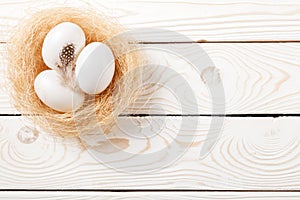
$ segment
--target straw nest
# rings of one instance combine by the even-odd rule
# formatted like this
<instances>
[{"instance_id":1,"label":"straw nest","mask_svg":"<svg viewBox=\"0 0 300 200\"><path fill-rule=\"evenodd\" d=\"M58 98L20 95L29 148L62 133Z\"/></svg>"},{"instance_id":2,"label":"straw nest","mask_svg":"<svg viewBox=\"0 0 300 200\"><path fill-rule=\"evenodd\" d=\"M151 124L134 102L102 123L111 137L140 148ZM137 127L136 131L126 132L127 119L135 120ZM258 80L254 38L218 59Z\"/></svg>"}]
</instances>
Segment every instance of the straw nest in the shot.
<instances>
[{"instance_id":1,"label":"straw nest","mask_svg":"<svg viewBox=\"0 0 300 200\"><path fill-rule=\"evenodd\" d=\"M128 105L134 101L138 93L138 87L140 82L138 68L141 62L141 55L134 51L133 46L129 41L129 37L121 36L124 30L119 24L104 16L95 10L64 7L60 8L54 8L40 11L21 23L13 32L7 46L8 78L12 99L17 110L44 130L57 134L65 136L77 136L84 133L89 133L100 126L104 132L108 132L115 122L116 118ZM115 62L116 68L113 80L105 91L98 95L92 96L87 96L84 105L76 111L65 113L58 112L48 107L40 101L34 90L34 82L35 78L39 73L48 68L43 61L41 51L44 38L51 28L62 22L72 22L78 25L84 30L86 37L86 44L97 41L106 43L112 50L116 58Z\"/></svg>"}]
</instances>

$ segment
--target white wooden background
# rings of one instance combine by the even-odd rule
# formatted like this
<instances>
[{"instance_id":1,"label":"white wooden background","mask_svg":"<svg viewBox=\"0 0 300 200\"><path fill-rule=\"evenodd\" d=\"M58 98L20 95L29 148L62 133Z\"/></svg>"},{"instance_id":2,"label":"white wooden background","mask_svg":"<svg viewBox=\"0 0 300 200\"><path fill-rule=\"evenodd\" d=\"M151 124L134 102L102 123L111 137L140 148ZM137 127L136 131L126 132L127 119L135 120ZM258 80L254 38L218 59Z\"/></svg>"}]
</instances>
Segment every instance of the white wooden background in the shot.
<instances>
[{"instance_id":1,"label":"white wooden background","mask_svg":"<svg viewBox=\"0 0 300 200\"><path fill-rule=\"evenodd\" d=\"M163 28L179 32L189 37L204 49L216 65L216 69L209 71L208 76L214 81L223 81L226 98L226 115L222 135L209 155L201 160L198 156L211 121L211 104L209 94L201 77L195 74L191 66L180 58L166 53L152 52L154 62L166 64L184 76L194 91L200 106L197 112L191 109L186 113L182 113L173 94L168 93L167 86L157 90L151 96L143 95L140 100L125 111L128 114L150 114L145 117L120 117L119 122L123 127L115 127L112 133L115 137L112 141L123 147L138 146L138 150L155 151L168 135L176 132L179 124L183 117L189 117L192 122L196 120L202 122L195 128L183 127L182 134L194 133L196 138L191 147L178 161L171 166L155 173L136 175L119 172L98 163L85 149L81 148L78 141L59 137L43 132L38 133L35 138L21 131L30 125L13 107L10 102L7 89L3 87L6 66L4 59L0 58L0 176L0 199L25 199L39 198L58 199L138 199L142 197L148 199L271 199L300 199L300 42L300 1L295 0L278 1L274 0L141 0L101 0L88 2L109 15L116 17L127 28ZM37 8L61 5L81 5L87 2L60 1L47 2L28 0L0 0L0 52L4 52L6 40L13 25ZM197 53L189 49L190 44L162 32L146 32L136 36L138 42L144 42L146 47L155 47L163 45L172 45L177 48L186 48L185 55ZM138 134L153 134L160 129L160 139L136 142L121 135L125 130ZM126 126L130 122L135 122L136 126ZM157 72L153 71L152 77L156 78ZM176 114L176 116L163 116L168 114ZM37 139L30 143L27 139Z\"/></svg>"}]
</instances>

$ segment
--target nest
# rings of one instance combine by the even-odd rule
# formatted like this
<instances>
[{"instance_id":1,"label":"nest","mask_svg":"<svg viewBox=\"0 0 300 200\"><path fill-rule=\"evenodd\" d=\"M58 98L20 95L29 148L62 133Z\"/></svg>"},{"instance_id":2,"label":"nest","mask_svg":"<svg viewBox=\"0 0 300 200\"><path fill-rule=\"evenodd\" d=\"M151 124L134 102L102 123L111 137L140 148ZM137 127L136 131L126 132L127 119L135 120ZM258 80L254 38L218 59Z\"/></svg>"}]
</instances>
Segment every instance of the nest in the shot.
<instances>
[{"instance_id":1,"label":"nest","mask_svg":"<svg viewBox=\"0 0 300 200\"><path fill-rule=\"evenodd\" d=\"M95 10L65 7L42 10L34 14L28 19L22 22L13 33L7 45L8 79L10 87L11 95L14 105L18 111L44 130L64 136L77 136L83 133L89 133L99 126L107 133L114 124L116 118L128 105L134 101L138 93L138 87L140 81L138 67L141 63L141 56L138 52L132 51L135 47L130 43L128 37L119 37L124 31L121 25L104 16ZM39 73L48 68L43 61L41 52L43 41L46 35L53 27L62 22L72 22L80 26L86 34L86 44L97 41L106 43L112 50L116 58L115 63L116 67L114 76L112 81L106 90L99 94L92 97L87 97L83 106L79 109L73 112L63 113L58 112L48 107L39 99L34 90L34 80Z\"/></svg>"}]
</instances>

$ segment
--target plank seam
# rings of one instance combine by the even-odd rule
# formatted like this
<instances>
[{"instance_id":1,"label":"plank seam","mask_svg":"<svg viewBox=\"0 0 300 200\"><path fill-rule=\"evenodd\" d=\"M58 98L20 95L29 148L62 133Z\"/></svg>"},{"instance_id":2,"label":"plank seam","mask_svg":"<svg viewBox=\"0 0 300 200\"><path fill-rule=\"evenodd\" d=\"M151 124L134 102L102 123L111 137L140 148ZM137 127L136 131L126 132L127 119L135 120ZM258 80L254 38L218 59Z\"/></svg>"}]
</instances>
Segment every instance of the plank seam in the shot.
<instances>
[{"instance_id":1,"label":"plank seam","mask_svg":"<svg viewBox=\"0 0 300 200\"><path fill-rule=\"evenodd\" d=\"M280 43L300 43L300 40L265 40L259 41L261 40L256 40L242 41L244 40L238 41L221 41L223 40L217 41L200 40L198 41L179 41L159 42L141 42L143 41L135 42L130 43L133 44L185 44L202 43L223 43L227 44L236 43L275 43L273 44ZM0 41L0 44L6 44L8 43L4 41Z\"/></svg>"},{"instance_id":2,"label":"plank seam","mask_svg":"<svg viewBox=\"0 0 300 200\"><path fill-rule=\"evenodd\" d=\"M300 192L300 190L207 190L187 189L178 190L172 189L0 189L0 192L204 192L229 192L227 193L234 192L238 192L242 193L247 192L254 192L252 193L259 192L266 192L270 193L277 192L292 192L290 193L296 192Z\"/></svg>"},{"instance_id":3,"label":"plank seam","mask_svg":"<svg viewBox=\"0 0 300 200\"><path fill-rule=\"evenodd\" d=\"M296 114L290 113L292 114L122 114L118 116L121 117L152 117L150 116L156 117L154 116L163 117L271 117L275 118L280 117L300 117L300 114L294 113Z\"/></svg>"},{"instance_id":4,"label":"plank seam","mask_svg":"<svg viewBox=\"0 0 300 200\"><path fill-rule=\"evenodd\" d=\"M229 43L227 44L234 43L299 43L300 41L300 40L277 40L279 41L268 40L270 41L266 40L262 41L258 40L240 41L214 41L201 40L197 41L187 41L169 42L136 42L139 44L181 44L198 43Z\"/></svg>"},{"instance_id":5,"label":"plank seam","mask_svg":"<svg viewBox=\"0 0 300 200\"><path fill-rule=\"evenodd\" d=\"M270 117L274 118L283 117L300 117L300 114L122 114L117 117L233 117L231 118L238 117L236 118L243 117L254 117L252 118L259 117ZM0 114L0 117L13 117L28 116L31 114Z\"/></svg>"}]
</instances>

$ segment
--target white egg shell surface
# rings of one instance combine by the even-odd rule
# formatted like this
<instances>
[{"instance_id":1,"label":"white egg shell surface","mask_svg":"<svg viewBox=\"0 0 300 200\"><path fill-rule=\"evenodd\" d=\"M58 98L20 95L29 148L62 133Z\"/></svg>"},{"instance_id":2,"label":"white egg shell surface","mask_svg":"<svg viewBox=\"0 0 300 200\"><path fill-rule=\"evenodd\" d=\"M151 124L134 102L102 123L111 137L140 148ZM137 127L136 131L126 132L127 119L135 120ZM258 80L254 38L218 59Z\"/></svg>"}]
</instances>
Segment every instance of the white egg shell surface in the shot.
<instances>
[{"instance_id":1,"label":"white egg shell surface","mask_svg":"<svg viewBox=\"0 0 300 200\"><path fill-rule=\"evenodd\" d=\"M105 90L108 86L112 80L115 70L115 65L114 56L110 48L106 44L99 42L94 42L87 45L80 53L78 57L76 62L75 73L77 80L79 86L81 90L88 94L98 94Z\"/></svg>"},{"instance_id":2,"label":"white egg shell surface","mask_svg":"<svg viewBox=\"0 0 300 200\"><path fill-rule=\"evenodd\" d=\"M37 95L44 104L53 109L57 111L64 112L70 112L78 108L83 104L84 100L84 94L73 91L72 89L64 85L62 82L61 76L54 70L45 70L40 73L36 78L34 84L34 88Z\"/></svg>"},{"instance_id":3,"label":"white egg shell surface","mask_svg":"<svg viewBox=\"0 0 300 200\"><path fill-rule=\"evenodd\" d=\"M46 65L50 68L55 69L60 62L60 54L63 48L68 44L73 44L75 48L74 55L75 53L74 57L85 45L85 41L86 42L84 31L77 25L73 23L69 22L64 22L57 25L49 31L44 40L42 47L42 57Z\"/></svg>"}]
</instances>

